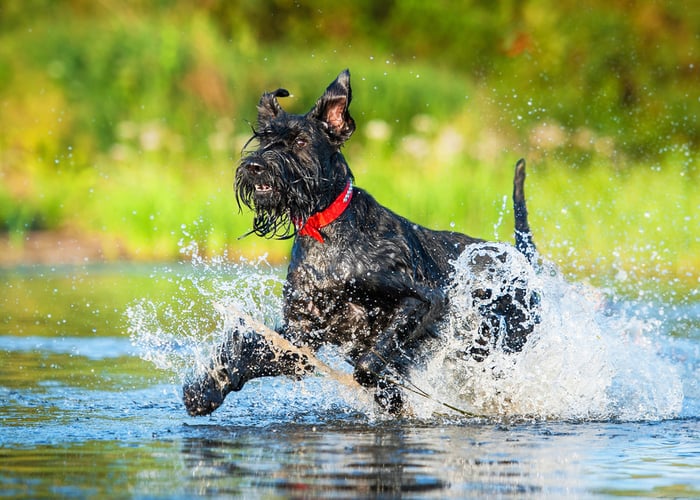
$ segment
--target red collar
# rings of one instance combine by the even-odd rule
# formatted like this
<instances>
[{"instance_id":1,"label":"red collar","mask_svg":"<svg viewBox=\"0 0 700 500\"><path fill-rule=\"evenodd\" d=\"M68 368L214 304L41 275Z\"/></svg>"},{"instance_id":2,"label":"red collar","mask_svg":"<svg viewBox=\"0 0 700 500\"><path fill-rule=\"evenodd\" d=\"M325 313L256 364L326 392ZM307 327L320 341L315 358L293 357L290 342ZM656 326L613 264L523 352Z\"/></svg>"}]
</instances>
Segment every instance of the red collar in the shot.
<instances>
[{"instance_id":1,"label":"red collar","mask_svg":"<svg viewBox=\"0 0 700 500\"><path fill-rule=\"evenodd\" d=\"M345 210L348 206L352 197L353 192L352 179L348 179L346 187L342 193L325 209L310 216L305 222L301 221L296 222L298 233L300 235L310 236L324 244L324 240L319 230L336 220Z\"/></svg>"}]
</instances>

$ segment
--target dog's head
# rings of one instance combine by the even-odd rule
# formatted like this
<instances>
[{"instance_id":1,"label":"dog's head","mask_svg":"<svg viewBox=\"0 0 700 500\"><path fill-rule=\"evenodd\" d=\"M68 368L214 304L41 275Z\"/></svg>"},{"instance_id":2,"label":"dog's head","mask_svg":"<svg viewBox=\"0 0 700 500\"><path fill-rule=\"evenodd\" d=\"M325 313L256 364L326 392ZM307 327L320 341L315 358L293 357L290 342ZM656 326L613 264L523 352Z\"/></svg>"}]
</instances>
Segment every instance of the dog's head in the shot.
<instances>
[{"instance_id":1,"label":"dog's head","mask_svg":"<svg viewBox=\"0 0 700 500\"><path fill-rule=\"evenodd\" d=\"M314 213L324 209L334 200L346 185L347 179L352 175L339 150L355 129L355 123L348 110L351 99L350 74L346 69L328 87L309 112L304 115L290 114L284 111L277 98L290 96L286 88L263 94L258 105L257 126L250 142L257 142L257 149L244 154L235 176L235 193L240 208L242 204L256 211L252 232L261 236L284 239L295 235L297 227L305 221Z\"/></svg>"}]
</instances>

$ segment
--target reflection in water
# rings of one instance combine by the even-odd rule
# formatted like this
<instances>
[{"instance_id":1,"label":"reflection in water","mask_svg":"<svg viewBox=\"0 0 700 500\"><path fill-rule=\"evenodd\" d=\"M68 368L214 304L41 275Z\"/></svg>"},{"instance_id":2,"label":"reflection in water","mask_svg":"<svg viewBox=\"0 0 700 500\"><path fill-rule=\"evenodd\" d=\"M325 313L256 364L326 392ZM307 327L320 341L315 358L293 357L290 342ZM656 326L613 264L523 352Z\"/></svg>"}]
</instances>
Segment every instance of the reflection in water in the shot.
<instances>
[{"instance_id":1,"label":"reflection in water","mask_svg":"<svg viewBox=\"0 0 700 500\"><path fill-rule=\"evenodd\" d=\"M189 438L183 441L183 459L190 472L188 480L195 491L229 491L233 488L245 491L273 491L304 496L336 496L345 494L351 497L385 495L392 497L412 493L432 493L437 497L458 497L497 494L564 492L576 464L561 455L571 453L560 435L558 447L547 446L547 436L542 443L541 437L520 435L505 428L479 425L435 427L414 427L409 424L383 424L375 427L339 425L317 431L314 427L289 425L261 431L213 429L205 430L202 438Z\"/></svg>"},{"instance_id":2,"label":"reflection in water","mask_svg":"<svg viewBox=\"0 0 700 500\"><path fill-rule=\"evenodd\" d=\"M200 493L251 492L322 498L380 496L394 497L414 493L437 498L478 498L517 494L535 498L587 497L593 492L638 496L662 492L671 496L694 496L700 494L700 482L693 472L700 469L700 454L694 444L700 436L698 421L627 424L604 423L588 424L545 423L498 425L476 422L435 425L410 422L375 425L334 423L320 427L289 424L256 429L198 426L191 429L193 435L183 440L181 454L187 476L185 489Z\"/></svg>"},{"instance_id":3,"label":"reflection in water","mask_svg":"<svg viewBox=\"0 0 700 500\"><path fill-rule=\"evenodd\" d=\"M259 435L241 436L234 440L188 439L183 442L183 459L195 477L205 480L210 487L219 484L223 487L233 481L239 481L242 488L282 490L291 493L317 494L336 492L351 492L355 495L393 494L438 491L449 487L450 483L437 469L442 454L428 443L411 443L404 430L383 428L326 432L309 432L308 427L290 427L271 430L272 441L261 440Z\"/></svg>"},{"instance_id":4,"label":"reflection in water","mask_svg":"<svg viewBox=\"0 0 700 500\"><path fill-rule=\"evenodd\" d=\"M700 495L700 456L696 444L700 438L698 421L629 424L617 423L524 423L508 425L479 422L396 422L383 424L337 421L315 425L277 424L262 427L186 424L173 419L173 407L143 410L149 418L121 421L122 426L148 431L151 424L158 431L152 435L106 439L105 429L89 431L90 423L85 420L86 433L72 441L64 434L61 443L23 447L18 443L0 448L0 484L3 494L35 498L56 496L139 497L190 497L201 496L343 498L418 496L422 498L479 498L509 495L530 498L582 498L597 493L621 496L658 496L694 497Z\"/></svg>"}]
</instances>

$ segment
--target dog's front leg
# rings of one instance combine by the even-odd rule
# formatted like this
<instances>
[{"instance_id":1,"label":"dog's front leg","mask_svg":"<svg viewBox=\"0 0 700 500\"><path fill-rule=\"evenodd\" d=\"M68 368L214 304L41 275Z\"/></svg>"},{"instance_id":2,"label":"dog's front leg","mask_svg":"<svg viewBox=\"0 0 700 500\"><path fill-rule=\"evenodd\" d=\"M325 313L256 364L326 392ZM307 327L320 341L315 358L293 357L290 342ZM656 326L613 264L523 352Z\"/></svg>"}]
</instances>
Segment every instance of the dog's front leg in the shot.
<instances>
[{"instance_id":1,"label":"dog's front leg","mask_svg":"<svg viewBox=\"0 0 700 500\"><path fill-rule=\"evenodd\" d=\"M205 372L191 377L183 385L183 400L189 414L193 416L210 414L222 404L225 398L230 392L240 390L246 382L254 378L283 375L293 377L300 377L314 370L299 354L287 352L274 346L259 334L251 331L240 332L237 328L227 331L225 341L218 346Z\"/></svg>"},{"instance_id":2,"label":"dog's front leg","mask_svg":"<svg viewBox=\"0 0 700 500\"><path fill-rule=\"evenodd\" d=\"M401 391L386 377L388 368L394 369L396 374L403 377L405 368L413 364L412 356L417 343L426 336L433 335L436 322L444 311L446 306L446 296L439 290L412 290L414 295L402 298L394 311L387 326L380 334L370 349L359 357L355 365L354 378L365 387L377 388L376 399L379 404L391 413L399 413L403 405Z\"/></svg>"}]
</instances>

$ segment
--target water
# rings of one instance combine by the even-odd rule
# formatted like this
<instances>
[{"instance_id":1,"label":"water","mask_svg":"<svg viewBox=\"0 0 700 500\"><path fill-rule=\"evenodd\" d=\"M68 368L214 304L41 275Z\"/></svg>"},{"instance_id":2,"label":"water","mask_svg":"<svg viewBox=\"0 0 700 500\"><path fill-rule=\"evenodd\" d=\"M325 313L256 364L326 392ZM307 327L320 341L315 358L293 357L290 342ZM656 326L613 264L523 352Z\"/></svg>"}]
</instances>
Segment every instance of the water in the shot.
<instances>
[{"instance_id":1,"label":"water","mask_svg":"<svg viewBox=\"0 0 700 500\"><path fill-rule=\"evenodd\" d=\"M187 368L204 360L228 319L217 313L213 303L233 305L272 325L279 319L280 272L262 262L231 264L224 259L203 260L195 254L191 262L169 266L103 266L17 269L1 271L3 295L0 299L0 497L290 497L353 498L370 496L447 498L520 496L533 498L646 497L700 497L700 297L626 301L585 286L569 284L553 270L532 277L543 292L543 320L533 341L521 356L495 356L486 366L455 358L449 346L469 316L460 304L445 326L454 334L436 348L435 361L412 379L432 398L412 397L415 417L396 421L380 416L369 402L325 377L311 377L299 383L280 378L252 381L209 418L188 418L180 401L179 387ZM439 404L444 401L482 416L469 419ZM323 359L339 369L346 369L336 352L324 350ZM457 305L461 290L456 286L452 297Z\"/></svg>"}]
</instances>

